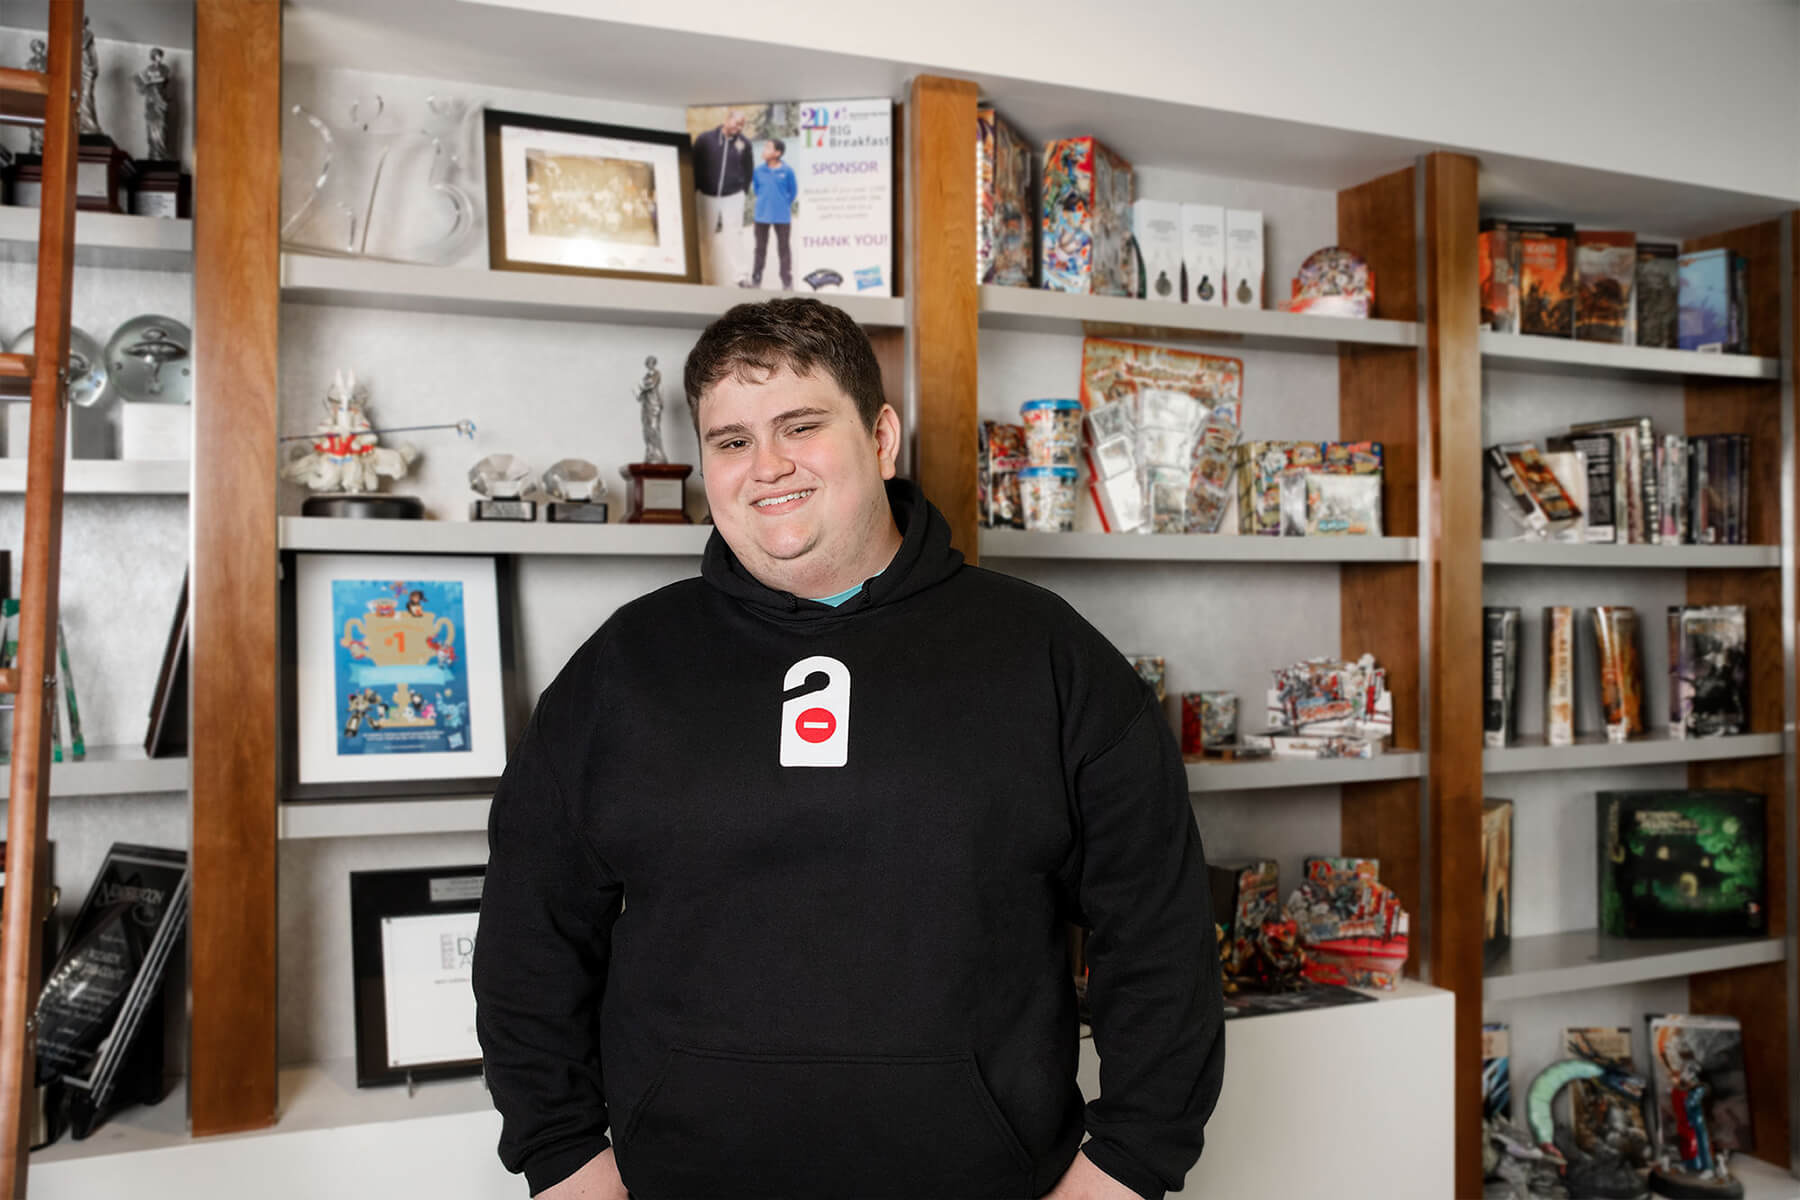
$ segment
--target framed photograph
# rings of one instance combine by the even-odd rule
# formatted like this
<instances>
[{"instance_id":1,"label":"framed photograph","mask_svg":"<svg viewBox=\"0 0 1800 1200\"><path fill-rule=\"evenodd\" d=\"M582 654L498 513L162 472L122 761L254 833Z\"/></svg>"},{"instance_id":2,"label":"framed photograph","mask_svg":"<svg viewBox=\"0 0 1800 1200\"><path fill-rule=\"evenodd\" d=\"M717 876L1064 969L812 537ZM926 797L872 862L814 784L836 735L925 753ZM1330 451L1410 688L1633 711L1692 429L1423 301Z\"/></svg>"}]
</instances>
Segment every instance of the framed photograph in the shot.
<instances>
[{"instance_id":1,"label":"framed photograph","mask_svg":"<svg viewBox=\"0 0 1800 1200\"><path fill-rule=\"evenodd\" d=\"M485 870L484 865L351 872L350 876L357 1086L361 1087L481 1072L481 1053L476 1035L472 964Z\"/></svg>"},{"instance_id":2,"label":"framed photograph","mask_svg":"<svg viewBox=\"0 0 1800 1200\"><path fill-rule=\"evenodd\" d=\"M489 109L484 112L491 268L496 269L553 272L676 282L700 281L690 144L687 134L599 124Z\"/></svg>"},{"instance_id":3,"label":"framed photograph","mask_svg":"<svg viewBox=\"0 0 1800 1200\"><path fill-rule=\"evenodd\" d=\"M515 733L509 560L491 556L289 553L283 562L284 794L290 800L351 799L457 794L492 795Z\"/></svg>"}]
</instances>

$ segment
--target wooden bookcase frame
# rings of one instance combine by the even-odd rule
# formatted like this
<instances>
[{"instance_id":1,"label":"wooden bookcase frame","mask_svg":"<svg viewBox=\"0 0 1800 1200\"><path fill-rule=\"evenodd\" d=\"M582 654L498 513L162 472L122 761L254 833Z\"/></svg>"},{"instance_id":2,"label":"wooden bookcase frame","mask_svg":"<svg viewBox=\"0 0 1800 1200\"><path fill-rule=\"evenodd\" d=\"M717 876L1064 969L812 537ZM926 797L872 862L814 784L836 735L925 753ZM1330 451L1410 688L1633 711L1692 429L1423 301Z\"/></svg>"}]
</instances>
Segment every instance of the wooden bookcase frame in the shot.
<instances>
[{"instance_id":1,"label":"wooden bookcase frame","mask_svg":"<svg viewBox=\"0 0 1800 1200\"><path fill-rule=\"evenodd\" d=\"M193 1027L189 1069L190 1122L196 1136L271 1126L277 1117L276 1006L275 458L281 30L280 0L196 0L196 341L199 375L193 503L194 727L209 733L193 745ZM1387 445L1387 531L1421 539L1418 562L1344 564L1339 629L1345 650L1372 650L1397 680L1396 742L1428 753L1424 778L1351 784L1342 788L1341 833L1344 852L1375 856L1416 915L1414 969L1457 995L1457 1194L1479 1192L1481 734L1478 701L1468 682L1480 673L1481 531L1480 448L1480 349L1475 272L1478 164L1465 154L1433 153L1404 169L1339 193L1338 236L1370 258L1380 282L1378 316L1423 323L1421 346L1347 346L1339 352L1339 419L1345 434ZM890 387L915 435L913 471L950 519L956 544L976 560L974 473L979 295L972 276L974 195L971 143L977 87L966 81L921 76L911 83L898 166L908 199L896 265L905 268L907 327L876 339ZM1769 437L1754 469L1758 496L1779 484L1781 505L1758 504L1757 530L1784 547L1780 569L1690 573L1690 600L1752 594L1758 645L1784 647L1783 668L1757 686L1758 729L1793 729L1793 292L1799 268L1787 219L1714 238L1751 256L1757 350L1790 364L1782 380L1691 383L1686 404L1690 431L1754 427ZM1756 1093L1780 1098L1756 1116L1764 1156L1786 1162L1795 1056L1794 954L1784 962L1693 977L1694 1004L1744 1019ZM1691 766L1693 783L1757 785L1770 793L1771 877L1779 882L1778 929L1791 937L1795 899L1792 741L1782 757Z\"/></svg>"}]
</instances>

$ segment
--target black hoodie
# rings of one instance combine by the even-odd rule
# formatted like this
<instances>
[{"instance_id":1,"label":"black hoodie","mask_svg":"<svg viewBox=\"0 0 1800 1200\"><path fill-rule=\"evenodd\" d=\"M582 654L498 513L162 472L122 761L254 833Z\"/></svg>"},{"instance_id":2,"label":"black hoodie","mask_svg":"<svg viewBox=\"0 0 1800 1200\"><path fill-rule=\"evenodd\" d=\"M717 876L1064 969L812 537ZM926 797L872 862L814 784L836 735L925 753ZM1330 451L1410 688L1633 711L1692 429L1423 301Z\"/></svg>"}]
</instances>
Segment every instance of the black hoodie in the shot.
<instances>
[{"instance_id":1,"label":"black hoodie","mask_svg":"<svg viewBox=\"0 0 1800 1200\"><path fill-rule=\"evenodd\" d=\"M1053 592L963 563L945 520L910 481L892 481L887 494L904 541L889 566L837 609L764 586L713 532L699 578L678 582L621 607L573 657L542 698L495 796L474 977L487 1080L504 1121L499 1155L537 1191L562 1180L610 1144L635 1200L776 1197L1033 1198L1055 1186L1087 1132L1089 1158L1129 1188L1157 1200L1196 1162L1224 1071L1219 978L1205 867L1180 756L1161 706L1118 651ZM1076 1077L1078 1026L1062 928L1069 919L1089 926L1090 988L1103 1094L1083 1108Z\"/></svg>"}]
</instances>

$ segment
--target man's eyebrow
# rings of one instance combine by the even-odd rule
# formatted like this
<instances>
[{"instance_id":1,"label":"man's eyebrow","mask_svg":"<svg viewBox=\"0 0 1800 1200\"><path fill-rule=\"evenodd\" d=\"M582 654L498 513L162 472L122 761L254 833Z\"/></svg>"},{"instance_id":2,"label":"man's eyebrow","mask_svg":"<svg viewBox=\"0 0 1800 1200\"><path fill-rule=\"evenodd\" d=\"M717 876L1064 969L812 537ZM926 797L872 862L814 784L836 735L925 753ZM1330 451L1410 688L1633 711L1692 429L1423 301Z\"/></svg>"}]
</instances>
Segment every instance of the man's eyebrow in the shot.
<instances>
[{"instance_id":1,"label":"man's eyebrow","mask_svg":"<svg viewBox=\"0 0 1800 1200\"><path fill-rule=\"evenodd\" d=\"M787 410L772 417L768 423L772 425L778 425L797 418L832 415L830 410L814 406L804 406ZM738 422L713 428L706 433L705 440L710 441L728 434L736 435L749 432L751 427L747 423Z\"/></svg>"}]
</instances>

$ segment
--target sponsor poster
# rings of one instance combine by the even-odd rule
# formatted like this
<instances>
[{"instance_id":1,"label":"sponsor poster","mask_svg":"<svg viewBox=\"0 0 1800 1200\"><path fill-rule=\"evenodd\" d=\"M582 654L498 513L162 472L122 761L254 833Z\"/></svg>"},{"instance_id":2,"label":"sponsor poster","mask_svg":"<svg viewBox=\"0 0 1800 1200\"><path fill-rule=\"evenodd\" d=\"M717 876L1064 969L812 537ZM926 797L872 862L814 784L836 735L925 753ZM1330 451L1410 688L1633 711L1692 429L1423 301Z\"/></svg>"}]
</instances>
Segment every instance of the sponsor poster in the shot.
<instances>
[{"instance_id":1,"label":"sponsor poster","mask_svg":"<svg viewBox=\"0 0 1800 1200\"><path fill-rule=\"evenodd\" d=\"M686 111L692 141L703 283L791 289L802 294L829 293L887 296L892 294L893 165L892 101L884 99L806 100L694 106Z\"/></svg>"}]
</instances>

